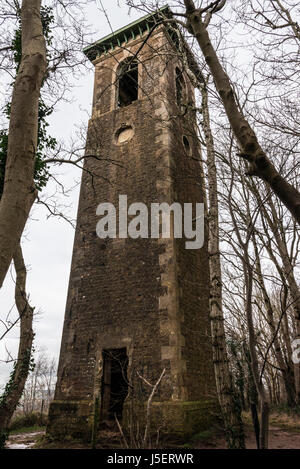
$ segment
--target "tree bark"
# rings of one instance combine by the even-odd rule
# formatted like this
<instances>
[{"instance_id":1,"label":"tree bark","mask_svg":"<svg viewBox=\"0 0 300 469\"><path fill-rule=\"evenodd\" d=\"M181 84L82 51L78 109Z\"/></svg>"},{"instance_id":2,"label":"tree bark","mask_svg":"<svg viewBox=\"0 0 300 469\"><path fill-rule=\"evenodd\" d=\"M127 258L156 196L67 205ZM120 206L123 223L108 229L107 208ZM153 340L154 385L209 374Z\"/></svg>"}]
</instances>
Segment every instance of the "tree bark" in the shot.
<instances>
[{"instance_id":1,"label":"tree bark","mask_svg":"<svg viewBox=\"0 0 300 469\"><path fill-rule=\"evenodd\" d=\"M239 249L234 249L240 259L243 267L245 295L245 309L249 341L249 351L251 372L259 400L261 415L260 424L259 445L259 449L268 449L269 413L269 404L267 400L266 391L263 382L263 378L260 374L257 350L257 343L253 315L253 277L254 279L253 266L249 252L249 244L253 233L254 219L251 215L249 200L245 200L245 207L242 208L244 215L243 222L247 227L244 241L241 233L239 225L236 218L236 212L233 207L233 188L234 182L233 177L234 171L232 163L230 166L231 172L231 178L228 199L228 206Z\"/></svg>"},{"instance_id":2,"label":"tree bark","mask_svg":"<svg viewBox=\"0 0 300 469\"><path fill-rule=\"evenodd\" d=\"M243 114L236 100L235 94L228 77L219 60L212 44L204 22L201 19L202 11L195 8L193 0L185 0L187 19L187 26L189 30L195 37L201 49L207 64L213 76L216 88L221 99L230 124L241 150L241 156L247 160L249 164L248 176L257 176L266 182L300 224L300 195L299 191L286 181L286 179L280 175L259 144L255 133Z\"/></svg>"},{"instance_id":3,"label":"tree bark","mask_svg":"<svg viewBox=\"0 0 300 469\"><path fill-rule=\"evenodd\" d=\"M288 400L288 405L293 408L297 403L295 378L292 363L286 363L284 358L279 339L279 331L276 331L277 328L275 324L273 309L265 284L262 272L260 258L255 235L253 232L252 239L256 263L256 271L257 281L261 290L269 327L271 332L274 344L274 349L277 362L281 372Z\"/></svg>"},{"instance_id":4,"label":"tree bark","mask_svg":"<svg viewBox=\"0 0 300 469\"><path fill-rule=\"evenodd\" d=\"M0 202L0 288L1 288L15 251L21 236L37 193L34 183L34 169L38 130L38 106L40 90L46 69L46 48L40 14L41 0L23 0L21 12L22 36L22 57L20 66L13 89L9 129L7 157L3 195Z\"/></svg>"},{"instance_id":5,"label":"tree bark","mask_svg":"<svg viewBox=\"0 0 300 469\"><path fill-rule=\"evenodd\" d=\"M10 421L22 395L28 374L30 370L31 361L32 345L34 337L32 326L34 309L28 303L26 292L26 280L27 274L20 244L19 243L13 257L16 274L15 299L20 319L20 338L18 356L10 382L7 386L1 399L0 408L0 437L8 433Z\"/></svg>"},{"instance_id":6,"label":"tree bark","mask_svg":"<svg viewBox=\"0 0 300 469\"><path fill-rule=\"evenodd\" d=\"M228 447L231 449L240 449L245 447L243 424L241 416L241 407L234 389L229 366L224 326L224 318L222 304L222 283L219 238L219 221L218 198L218 189L215 158L214 143L210 125L210 120L208 102L208 95L206 85L204 81L200 86L202 98L203 129L205 137L207 153L208 182L209 186L209 250L210 272L210 318L212 335L213 357L217 391L224 423Z\"/></svg>"},{"instance_id":7,"label":"tree bark","mask_svg":"<svg viewBox=\"0 0 300 469\"><path fill-rule=\"evenodd\" d=\"M268 204L271 210L272 216L268 211L257 187L252 185L250 188L256 197L258 201L262 215L262 218L266 221L276 243L277 248L282 262L282 266L279 266L274 255L272 247L270 235L268 234L268 230L265 226L265 233L268 238L268 242L265 246L279 273L282 276L283 282L285 278L289 289L289 294L292 301L291 307L294 313L295 323L295 330L296 334L295 339L300 339L300 290L295 277L294 268L292 264L284 234L284 229L281 221L277 214L274 204L271 198L268 200ZM297 403L300 404L300 365L295 363L294 368L295 381L297 396Z\"/></svg>"},{"instance_id":8,"label":"tree bark","mask_svg":"<svg viewBox=\"0 0 300 469\"><path fill-rule=\"evenodd\" d=\"M249 337L249 348L251 360L251 366L254 380L258 395L259 395L261 416L260 423L260 430L259 449L268 449L269 412L269 404L266 397L266 393L264 385L260 376L256 348L256 340L253 320L252 301L253 279L253 272L248 253L244 248L244 259L243 264L245 280L246 296L246 301L245 303L247 320Z\"/></svg>"}]
</instances>

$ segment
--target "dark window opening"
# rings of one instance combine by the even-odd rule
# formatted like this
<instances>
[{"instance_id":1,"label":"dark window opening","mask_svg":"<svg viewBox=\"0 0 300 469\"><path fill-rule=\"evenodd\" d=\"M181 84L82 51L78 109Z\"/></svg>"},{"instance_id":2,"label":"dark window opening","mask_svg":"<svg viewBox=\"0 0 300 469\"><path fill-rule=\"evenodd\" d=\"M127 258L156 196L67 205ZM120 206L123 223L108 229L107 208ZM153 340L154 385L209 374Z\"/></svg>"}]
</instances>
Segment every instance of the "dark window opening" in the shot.
<instances>
[{"instance_id":1,"label":"dark window opening","mask_svg":"<svg viewBox=\"0 0 300 469\"><path fill-rule=\"evenodd\" d=\"M128 358L126 352L126 348L119 349L103 350L103 366L102 387L101 416L103 419L114 420L115 416L120 420L122 417L123 405L128 393L128 382L127 378Z\"/></svg>"},{"instance_id":2,"label":"dark window opening","mask_svg":"<svg viewBox=\"0 0 300 469\"><path fill-rule=\"evenodd\" d=\"M177 66L176 71L176 101L178 106L181 106L183 102L185 91L185 84L183 76L183 73Z\"/></svg>"},{"instance_id":3,"label":"dark window opening","mask_svg":"<svg viewBox=\"0 0 300 469\"><path fill-rule=\"evenodd\" d=\"M119 69L119 82L118 103L118 107L125 107L129 105L138 99L138 65L137 61L132 61L130 59L124 61L121 65Z\"/></svg>"},{"instance_id":4,"label":"dark window opening","mask_svg":"<svg viewBox=\"0 0 300 469\"><path fill-rule=\"evenodd\" d=\"M186 153L190 155L191 151L191 148L190 143L187 137L185 136L183 136L183 142Z\"/></svg>"},{"instance_id":5,"label":"dark window opening","mask_svg":"<svg viewBox=\"0 0 300 469\"><path fill-rule=\"evenodd\" d=\"M87 344L87 355L91 354L90 353L92 342L92 341L90 338Z\"/></svg>"}]
</instances>

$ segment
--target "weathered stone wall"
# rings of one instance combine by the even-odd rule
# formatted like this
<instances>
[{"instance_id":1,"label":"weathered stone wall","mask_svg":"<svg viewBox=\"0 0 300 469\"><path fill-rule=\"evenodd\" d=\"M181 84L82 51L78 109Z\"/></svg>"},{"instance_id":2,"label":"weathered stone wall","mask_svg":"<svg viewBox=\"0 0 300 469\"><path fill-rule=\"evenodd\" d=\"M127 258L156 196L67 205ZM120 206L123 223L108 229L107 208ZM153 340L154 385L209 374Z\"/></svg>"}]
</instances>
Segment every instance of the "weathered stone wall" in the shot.
<instances>
[{"instance_id":1,"label":"weathered stone wall","mask_svg":"<svg viewBox=\"0 0 300 469\"><path fill-rule=\"evenodd\" d=\"M134 41L106 56L96 60L95 86L93 112L89 125L86 159L83 173L68 297L66 309L56 392L50 425L54 427L60 401L91 401L99 395L102 369L102 350L126 347L129 360L128 375L136 385L138 399L145 400L149 392L137 377L137 371L154 383L166 367L166 375L155 397L155 401L199 401L211 398L214 392L213 373L210 343L208 302L209 296L209 279L207 241L201 250L185 250L185 240L172 239L99 239L96 234L96 209L99 203L111 202L118 207L118 196L124 194L128 196L128 206L134 202L144 202L150 210L151 202L202 202L204 197L198 145L193 111L183 112L176 106L175 81L176 53L161 29L152 36L139 53L139 99L127 107L116 110L116 72L120 62L141 48L141 39ZM135 135L123 144L117 143L117 133L123 126L132 126ZM186 75L187 102L194 103L194 93ZM184 135L188 137L191 147L190 155L185 150L182 139Z\"/></svg>"}]
</instances>

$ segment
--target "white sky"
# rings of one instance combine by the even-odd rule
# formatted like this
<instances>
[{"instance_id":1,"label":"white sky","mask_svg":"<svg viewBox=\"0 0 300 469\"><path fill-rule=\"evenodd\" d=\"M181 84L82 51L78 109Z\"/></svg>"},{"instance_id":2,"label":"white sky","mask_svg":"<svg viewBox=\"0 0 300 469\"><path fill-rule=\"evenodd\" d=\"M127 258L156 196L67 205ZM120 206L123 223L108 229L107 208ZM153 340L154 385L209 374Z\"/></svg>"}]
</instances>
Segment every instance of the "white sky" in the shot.
<instances>
[{"instance_id":1,"label":"white sky","mask_svg":"<svg viewBox=\"0 0 300 469\"><path fill-rule=\"evenodd\" d=\"M68 223L56 218L47 219L46 209L35 206L32 216L33 220L29 222L26 228L26 234L23 244L25 262L29 269L27 285L31 305L35 307L38 313L34 325L36 334L35 349L45 348L49 356L58 358L62 331L74 235L74 231ZM93 71L87 73L77 81L72 93L73 104L60 103L51 117L49 134L57 138L67 138L73 134L76 125L83 121L87 122L88 118L86 110L90 113L91 108L93 84ZM128 10L123 1L111 0L102 0L103 5L106 10L114 31L143 15L133 11L128 17ZM95 6L87 9L87 20L91 23L93 31L98 31L94 39L100 39L111 31L104 14ZM14 285L12 279L15 271L11 270L0 293L0 318L2 319L14 304ZM0 341L0 360L5 360L7 356L6 347L15 357L17 352L19 331L16 326L6 340ZM59 180L69 187L73 186L75 181L79 181L81 172L68 165L59 171L61 175ZM67 201L61 202L70 204L69 213L75 218L77 209L79 190L78 184ZM0 387L6 383L10 368L7 364L0 362ZM48 186L45 191L50 195L54 187Z\"/></svg>"}]
</instances>

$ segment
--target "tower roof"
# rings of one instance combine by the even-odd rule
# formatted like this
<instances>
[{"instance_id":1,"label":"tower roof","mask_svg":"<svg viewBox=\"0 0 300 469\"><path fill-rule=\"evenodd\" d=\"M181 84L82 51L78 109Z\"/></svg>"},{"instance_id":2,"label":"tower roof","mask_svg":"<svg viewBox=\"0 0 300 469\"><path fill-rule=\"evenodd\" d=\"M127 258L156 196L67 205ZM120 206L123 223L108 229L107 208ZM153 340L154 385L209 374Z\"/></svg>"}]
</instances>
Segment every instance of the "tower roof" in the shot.
<instances>
[{"instance_id":1,"label":"tower roof","mask_svg":"<svg viewBox=\"0 0 300 469\"><path fill-rule=\"evenodd\" d=\"M135 39L137 35L142 35L146 30L150 32L154 25L163 17L171 18L173 15L171 10L168 5L166 5L154 12L143 17L116 31L106 36L83 49L83 51L88 58L92 61L98 56L113 50L115 47L119 47L123 42L127 43L129 39Z\"/></svg>"},{"instance_id":2,"label":"tower roof","mask_svg":"<svg viewBox=\"0 0 300 469\"><path fill-rule=\"evenodd\" d=\"M131 39L133 39L147 31L150 33L155 25L160 24L164 18L173 19L173 14L169 6L165 4L165 6L141 18L118 30L108 35L86 47L83 50L84 54L92 61L103 54L113 51L116 47L120 47L123 43L127 43ZM203 81L202 71L197 62L192 51L180 32L180 31L175 21L171 27L165 26L169 37L177 49L179 45L179 36L181 37L181 44L184 48L189 67L199 81ZM178 29L179 35L174 31Z\"/></svg>"}]
</instances>

